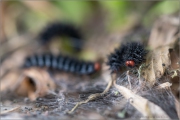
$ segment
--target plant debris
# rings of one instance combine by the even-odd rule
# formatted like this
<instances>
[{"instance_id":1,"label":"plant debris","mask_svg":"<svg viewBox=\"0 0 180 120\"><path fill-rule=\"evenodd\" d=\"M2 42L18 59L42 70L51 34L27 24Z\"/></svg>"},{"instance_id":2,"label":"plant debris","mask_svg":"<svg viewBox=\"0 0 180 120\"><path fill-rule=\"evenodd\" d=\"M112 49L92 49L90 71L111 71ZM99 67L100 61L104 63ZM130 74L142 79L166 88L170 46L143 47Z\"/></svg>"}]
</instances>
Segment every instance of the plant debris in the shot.
<instances>
[{"instance_id":1,"label":"plant debris","mask_svg":"<svg viewBox=\"0 0 180 120\"><path fill-rule=\"evenodd\" d=\"M4 119L9 117L14 118L31 120L38 119L52 119L56 120L61 119L98 119L102 120L107 119L130 119L134 118L139 119L180 119L180 114L179 94L180 92L179 81L179 67L180 59L177 52L177 48L175 44L178 42L179 35L177 32L178 30L177 17L167 16L169 17L162 17L155 22L150 35L149 41L146 41L148 46L150 47L149 52L146 57L146 61L139 66L134 68L123 69L119 72L111 73L107 65L103 63L102 68L101 75L97 76L79 76L61 71L51 70L47 68L42 68L42 69L34 67L23 69L20 67L26 55L35 52L46 51L46 47L40 47L37 41L33 41L34 46L27 40L4 53L0 54L3 58L1 65L3 71L1 78L1 95L2 93L1 105L2 109L1 114ZM141 30L134 36L144 39L140 36L144 33L147 39L147 32L145 32L143 28L137 28ZM133 32L122 39L129 39L134 31ZM6 50L6 46L13 46L8 42L2 50ZM103 39L104 44L106 44L111 47L110 44ZM8 109L3 106L14 106ZM167 27L163 25L167 23ZM17 60L18 64L14 64ZM17 56L21 56L18 59ZM117 41L119 42L119 37Z\"/></svg>"}]
</instances>

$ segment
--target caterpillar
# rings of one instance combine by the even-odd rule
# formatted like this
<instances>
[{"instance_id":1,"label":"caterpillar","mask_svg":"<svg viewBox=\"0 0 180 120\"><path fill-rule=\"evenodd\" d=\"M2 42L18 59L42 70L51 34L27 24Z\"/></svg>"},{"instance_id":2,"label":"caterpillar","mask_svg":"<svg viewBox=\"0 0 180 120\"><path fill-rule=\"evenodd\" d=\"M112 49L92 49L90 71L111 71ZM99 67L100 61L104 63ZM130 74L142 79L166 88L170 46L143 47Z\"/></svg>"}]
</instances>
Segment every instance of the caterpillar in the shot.
<instances>
[{"instance_id":1,"label":"caterpillar","mask_svg":"<svg viewBox=\"0 0 180 120\"><path fill-rule=\"evenodd\" d=\"M84 61L78 60L74 58L72 58L68 56L61 55L55 56L51 54L42 54L40 55L33 55L26 58L24 63L23 68L26 68L34 66L41 67L45 67L60 70L77 74L82 75L87 75L95 73L99 71L100 71L101 67L100 63L96 62Z\"/></svg>"},{"instance_id":2,"label":"caterpillar","mask_svg":"<svg viewBox=\"0 0 180 120\"><path fill-rule=\"evenodd\" d=\"M124 66L131 68L132 68L139 65L140 64L145 60L145 55L147 54L147 50L145 50L144 46L141 44L137 42L133 42L125 44L124 44L120 47L118 49L114 49L116 50L108 56L108 60L107 65L109 65L111 70L114 72L119 70L122 67L126 67Z\"/></svg>"},{"instance_id":3,"label":"caterpillar","mask_svg":"<svg viewBox=\"0 0 180 120\"><path fill-rule=\"evenodd\" d=\"M67 37L71 38L72 44L73 42L73 47L77 50L81 50L82 45L83 43L82 38L82 34L81 36L80 30L79 30L72 25L70 24L58 22L53 23L50 24L46 27L44 29L39 35L39 38L43 44L45 44L51 40L52 38L57 37L67 36Z\"/></svg>"}]
</instances>

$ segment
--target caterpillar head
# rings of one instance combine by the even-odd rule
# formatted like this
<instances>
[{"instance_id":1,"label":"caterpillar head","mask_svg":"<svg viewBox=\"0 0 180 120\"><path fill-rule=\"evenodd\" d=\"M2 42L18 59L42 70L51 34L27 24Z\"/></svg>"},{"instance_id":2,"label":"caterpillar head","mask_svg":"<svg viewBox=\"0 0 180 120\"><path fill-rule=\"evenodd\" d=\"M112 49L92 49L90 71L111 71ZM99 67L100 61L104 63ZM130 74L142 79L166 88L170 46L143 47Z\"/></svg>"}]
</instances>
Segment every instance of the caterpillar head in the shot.
<instances>
[{"instance_id":1,"label":"caterpillar head","mask_svg":"<svg viewBox=\"0 0 180 120\"><path fill-rule=\"evenodd\" d=\"M147 52L142 44L141 44L137 42L130 42L132 43L128 43L121 46L117 49L115 49L115 51L109 55L107 65L109 65L111 70L114 72L119 70L122 67L127 67L132 68L140 64L145 60L145 56L147 53Z\"/></svg>"}]
</instances>

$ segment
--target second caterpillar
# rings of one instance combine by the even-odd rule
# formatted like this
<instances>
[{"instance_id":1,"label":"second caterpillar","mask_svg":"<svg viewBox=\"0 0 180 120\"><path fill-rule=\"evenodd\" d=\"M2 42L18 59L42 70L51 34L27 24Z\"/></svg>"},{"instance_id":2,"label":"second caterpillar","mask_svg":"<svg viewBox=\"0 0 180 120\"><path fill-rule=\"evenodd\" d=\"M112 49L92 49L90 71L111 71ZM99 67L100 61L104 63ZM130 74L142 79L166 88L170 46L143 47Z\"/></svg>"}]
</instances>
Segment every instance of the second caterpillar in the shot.
<instances>
[{"instance_id":1,"label":"second caterpillar","mask_svg":"<svg viewBox=\"0 0 180 120\"><path fill-rule=\"evenodd\" d=\"M23 66L25 68L31 67L34 66L41 67L45 67L60 70L77 74L82 75L87 75L95 73L100 71L101 67L100 63L98 62L94 62L78 60L79 59L72 58L68 56L61 55L55 56L51 54L38 54L40 55L35 55L27 57Z\"/></svg>"}]
</instances>

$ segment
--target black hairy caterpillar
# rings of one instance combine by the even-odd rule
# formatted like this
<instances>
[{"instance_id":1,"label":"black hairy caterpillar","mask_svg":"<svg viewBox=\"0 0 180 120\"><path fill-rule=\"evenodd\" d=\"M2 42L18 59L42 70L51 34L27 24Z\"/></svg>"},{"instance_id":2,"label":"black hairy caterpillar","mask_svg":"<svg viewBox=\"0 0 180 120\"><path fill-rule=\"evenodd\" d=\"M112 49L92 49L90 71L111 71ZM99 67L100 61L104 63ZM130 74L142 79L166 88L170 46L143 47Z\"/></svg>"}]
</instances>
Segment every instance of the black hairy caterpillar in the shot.
<instances>
[{"instance_id":1,"label":"black hairy caterpillar","mask_svg":"<svg viewBox=\"0 0 180 120\"><path fill-rule=\"evenodd\" d=\"M69 56L57 55L59 56L54 56L51 54L43 54L39 55L35 55L27 57L26 59L23 67L26 68L34 66L41 67L45 67L60 70L77 74L82 75L87 75L95 73L99 71L100 71L101 68L100 63L96 62L95 63L91 62L83 61L68 57Z\"/></svg>"},{"instance_id":2,"label":"black hairy caterpillar","mask_svg":"<svg viewBox=\"0 0 180 120\"><path fill-rule=\"evenodd\" d=\"M42 42L42 43L46 43L50 41L53 37L59 37L66 36L70 38L71 38L73 45L73 46L76 50L80 50L82 46L82 36L80 32L80 30L76 29L73 25L65 23L57 22L55 23L53 23L49 25L40 33L39 38Z\"/></svg>"},{"instance_id":3,"label":"black hairy caterpillar","mask_svg":"<svg viewBox=\"0 0 180 120\"><path fill-rule=\"evenodd\" d=\"M114 53L112 53L108 56L108 60L107 65L109 65L111 70L114 72L114 71L118 71L121 67L125 67L126 66L131 68L136 66L142 63L145 59L146 58L144 58L147 53L147 52L142 44L141 44L137 42L130 42L132 43L128 43L121 46L120 48L116 49L115 49Z\"/></svg>"}]
</instances>

